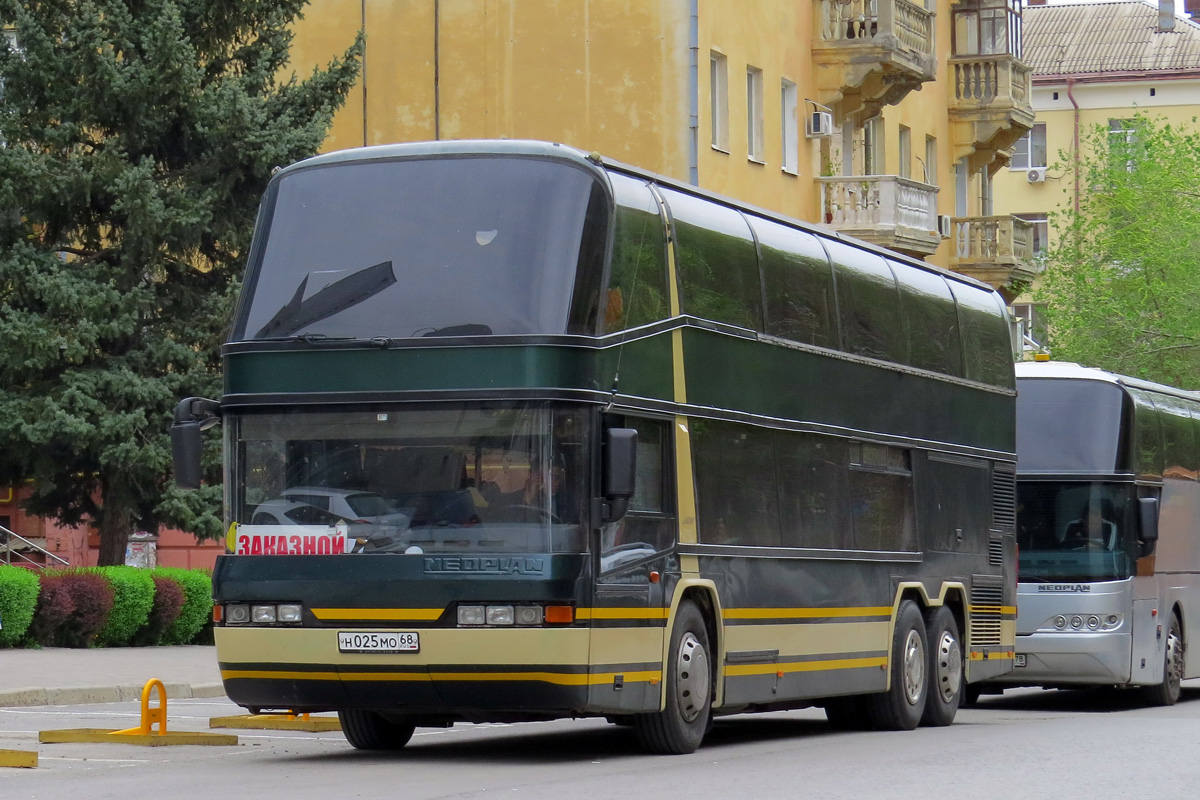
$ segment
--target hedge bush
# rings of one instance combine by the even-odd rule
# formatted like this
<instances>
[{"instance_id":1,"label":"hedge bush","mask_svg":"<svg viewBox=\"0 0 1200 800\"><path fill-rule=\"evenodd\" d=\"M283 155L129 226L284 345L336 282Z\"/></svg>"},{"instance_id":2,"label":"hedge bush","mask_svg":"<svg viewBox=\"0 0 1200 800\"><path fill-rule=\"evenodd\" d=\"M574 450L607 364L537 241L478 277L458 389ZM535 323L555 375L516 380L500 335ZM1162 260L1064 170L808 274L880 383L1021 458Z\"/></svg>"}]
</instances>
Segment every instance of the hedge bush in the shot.
<instances>
[{"instance_id":1,"label":"hedge bush","mask_svg":"<svg viewBox=\"0 0 1200 800\"><path fill-rule=\"evenodd\" d=\"M135 646L150 646L162 644L163 634L177 619L183 607L185 598L183 587L175 580L148 572L153 585L154 593L152 606L145 623L134 635L130 643Z\"/></svg>"},{"instance_id":2,"label":"hedge bush","mask_svg":"<svg viewBox=\"0 0 1200 800\"><path fill-rule=\"evenodd\" d=\"M92 570L106 579L114 595L113 605L106 624L99 632L95 643L100 646L125 646L130 644L134 636L146 623L155 599L155 585L151 574L146 570L128 566L97 567Z\"/></svg>"},{"instance_id":3,"label":"hedge bush","mask_svg":"<svg viewBox=\"0 0 1200 800\"><path fill-rule=\"evenodd\" d=\"M165 645L190 644L211 616L212 606L212 587L210 574L204 570L173 568L156 568L154 575L171 579L179 583L184 593L183 607L174 622L164 630L160 642Z\"/></svg>"},{"instance_id":4,"label":"hedge bush","mask_svg":"<svg viewBox=\"0 0 1200 800\"><path fill-rule=\"evenodd\" d=\"M24 568L0 564L0 643L0 647L14 647L21 643L33 619L40 591L40 582L37 574Z\"/></svg>"},{"instance_id":5,"label":"hedge bush","mask_svg":"<svg viewBox=\"0 0 1200 800\"><path fill-rule=\"evenodd\" d=\"M107 622L113 605L114 594L107 579L93 571L73 570L45 572L41 578L41 592L28 635L41 646L73 647L80 648L90 646Z\"/></svg>"}]
</instances>

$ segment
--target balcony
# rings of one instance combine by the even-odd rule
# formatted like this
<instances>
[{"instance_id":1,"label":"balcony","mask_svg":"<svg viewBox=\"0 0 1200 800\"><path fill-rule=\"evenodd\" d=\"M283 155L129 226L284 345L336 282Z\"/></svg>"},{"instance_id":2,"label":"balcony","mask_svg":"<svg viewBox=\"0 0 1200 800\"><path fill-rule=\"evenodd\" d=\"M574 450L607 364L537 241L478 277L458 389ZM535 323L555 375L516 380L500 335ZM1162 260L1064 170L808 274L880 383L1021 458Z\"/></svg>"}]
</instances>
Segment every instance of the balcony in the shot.
<instances>
[{"instance_id":1,"label":"balcony","mask_svg":"<svg viewBox=\"0 0 1200 800\"><path fill-rule=\"evenodd\" d=\"M821 191L821 200L826 225L834 229L919 258L933 253L941 243L937 222L937 187L900 177L899 176L846 176L817 178Z\"/></svg>"},{"instance_id":2,"label":"balcony","mask_svg":"<svg viewBox=\"0 0 1200 800\"><path fill-rule=\"evenodd\" d=\"M953 269L996 287L1008 300L1020 293L1021 287L1032 281L1039 270L1034 257L1034 224L1010 215L996 216L954 218L952 224L954 249L951 264Z\"/></svg>"},{"instance_id":3,"label":"balcony","mask_svg":"<svg viewBox=\"0 0 1200 800\"><path fill-rule=\"evenodd\" d=\"M997 157L1012 147L1033 126L1034 112L1031 106L1031 69L1011 54L954 56L950 59L951 94L949 105L955 159L967 157L972 172L994 163L998 169Z\"/></svg>"},{"instance_id":4,"label":"balcony","mask_svg":"<svg viewBox=\"0 0 1200 800\"><path fill-rule=\"evenodd\" d=\"M883 106L896 104L923 83L934 80L936 73L936 59L933 12L906 0L821 0L814 5L818 16L814 30L813 55L817 68L818 95L823 104L838 107L839 117L857 124L876 115Z\"/></svg>"}]
</instances>

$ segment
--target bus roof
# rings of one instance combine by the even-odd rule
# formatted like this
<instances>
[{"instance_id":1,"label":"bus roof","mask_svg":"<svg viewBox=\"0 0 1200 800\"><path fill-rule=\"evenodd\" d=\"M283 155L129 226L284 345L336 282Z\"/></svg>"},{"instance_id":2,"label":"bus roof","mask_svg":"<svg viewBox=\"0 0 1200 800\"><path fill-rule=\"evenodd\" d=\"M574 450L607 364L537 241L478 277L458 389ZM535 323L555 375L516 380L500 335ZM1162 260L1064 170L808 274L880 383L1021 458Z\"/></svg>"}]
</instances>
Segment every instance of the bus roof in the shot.
<instances>
[{"instance_id":1,"label":"bus roof","mask_svg":"<svg viewBox=\"0 0 1200 800\"><path fill-rule=\"evenodd\" d=\"M1077 363L1052 361L1040 362L1023 361L1015 363L1015 373L1018 380L1027 378L1042 379L1065 379L1088 380L1108 383L1200 402L1200 392L1194 392L1163 384L1148 381L1107 371L1099 368L1083 366Z\"/></svg>"}]
</instances>

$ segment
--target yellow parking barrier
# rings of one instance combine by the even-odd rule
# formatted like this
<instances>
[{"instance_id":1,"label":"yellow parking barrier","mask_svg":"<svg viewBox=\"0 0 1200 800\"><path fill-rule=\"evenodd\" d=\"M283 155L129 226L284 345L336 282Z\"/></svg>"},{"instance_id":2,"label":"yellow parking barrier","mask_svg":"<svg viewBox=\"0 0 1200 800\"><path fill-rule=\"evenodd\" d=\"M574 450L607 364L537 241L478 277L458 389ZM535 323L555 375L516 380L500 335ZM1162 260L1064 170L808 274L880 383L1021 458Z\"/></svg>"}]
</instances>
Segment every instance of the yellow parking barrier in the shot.
<instances>
[{"instance_id":1,"label":"yellow parking barrier","mask_svg":"<svg viewBox=\"0 0 1200 800\"><path fill-rule=\"evenodd\" d=\"M236 735L201 732L176 732L167 730L167 698L164 685L159 679L151 678L144 686L141 697L141 718L139 727L120 730L88 729L70 729L39 732L39 741L43 743L120 743L144 746L193 745L237 745L239 740ZM160 702L155 708L150 705L151 697L156 690Z\"/></svg>"},{"instance_id":2,"label":"yellow parking barrier","mask_svg":"<svg viewBox=\"0 0 1200 800\"><path fill-rule=\"evenodd\" d=\"M326 732L341 731L339 718L331 716L313 716L308 713L291 713L284 714L254 714L216 717L210 718L210 728L258 729L315 732Z\"/></svg>"},{"instance_id":3,"label":"yellow parking barrier","mask_svg":"<svg viewBox=\"0 0 1200 800\"><path fill-rule=\"evenodd\" d=\"M29 768L33 768L38 766L38 753L34 751L0 749L0 767Z\"/></svg>"}]
</instances>

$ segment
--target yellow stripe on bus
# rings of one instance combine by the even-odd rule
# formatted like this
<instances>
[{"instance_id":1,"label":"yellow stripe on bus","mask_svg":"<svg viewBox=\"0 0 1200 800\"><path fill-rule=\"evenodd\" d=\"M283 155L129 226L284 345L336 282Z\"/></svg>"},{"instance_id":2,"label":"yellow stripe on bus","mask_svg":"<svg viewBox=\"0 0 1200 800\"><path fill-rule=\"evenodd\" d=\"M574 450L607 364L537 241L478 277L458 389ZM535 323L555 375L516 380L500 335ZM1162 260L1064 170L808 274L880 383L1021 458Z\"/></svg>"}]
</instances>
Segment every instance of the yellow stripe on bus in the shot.
<instances>
[{"instance_id":1,"label":"yellow stripe on bus","mask_svg":"<svg viewBox=\"0 0 1200 800\"><path fill-rule=\"evenodd\" d=\"M412 682L453 681L469 682L474 681L501 682L506 681L533 681L568 686L603 685L612 683L619 674L625 682L657 682L662 680L662 671L645 671L620 673L570 674L535 671L525 672L478 673L470 672L435 672L431 673L413 672L320 672L249 670L221 670L222 679L314 680L360 682L406 681Z\"/></svg>"},{"instance_id":2,"label":"yellow stripe on bus","mask_svg":"<svg viewBox=\"0 0 1200 800\"><path fill-rule=\"evenodd\" d=\"M969 660L973 661L996 660L1011 660L1014 656L1013 651L990 652L984 653L972 650L969 654Z\"/></svg>"},{"instance_id":3,"label":"yellow stripe on bus","mask_svg":"<svg viewBox=\"0 0 1200 800\"><path fill-rule=\"evenodd\" d=\"M348 620L436 620L444 613L444 608L400 609L322 609L313 608L311 613L319 619L331 621Z\"/></svg>"},{"instance_id":4,"label":"yellow stripe on bus","mask_svg":"<svg viewBox=\"0 0 1200 800\"><path fill-rule=\"evenodd\" d=\"M726 609L723 613L724 619L780 619L803 618L841 618L890 616L893 608L887 607L835 608L756 608Z\"/></svg>"},{"instance_id":5,"label":"yellow stripe on bus","mask_svg":"<svg viewBox=\"0 0 1200 800\"><path fill-rule=\"evenodd\" d=\"M726 665L724 673L728 676L747 676L802 672L864 668L879 668L887 665L887 657L864 657L856 658L770 664L740 665Z\"/></svg>"},{"instance_id":6,"label":"yellow stripe on bus","mask_svg":"<svg viewBox=\"0 0 1200 800\"><path fill-rule=\"evenodd\" d=\"M618 608L598 607L596 608L581 608L576 610L576 618L581 620L586 619L666 619L670 610L663 608Z\"/></svg>"}]
</instances>

